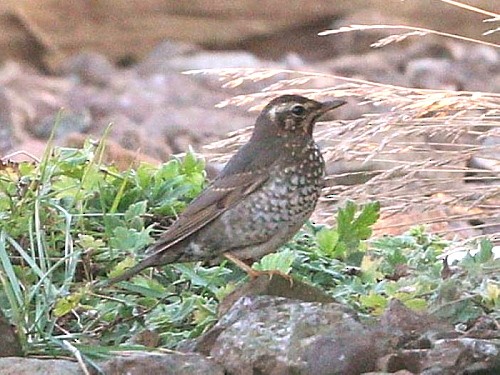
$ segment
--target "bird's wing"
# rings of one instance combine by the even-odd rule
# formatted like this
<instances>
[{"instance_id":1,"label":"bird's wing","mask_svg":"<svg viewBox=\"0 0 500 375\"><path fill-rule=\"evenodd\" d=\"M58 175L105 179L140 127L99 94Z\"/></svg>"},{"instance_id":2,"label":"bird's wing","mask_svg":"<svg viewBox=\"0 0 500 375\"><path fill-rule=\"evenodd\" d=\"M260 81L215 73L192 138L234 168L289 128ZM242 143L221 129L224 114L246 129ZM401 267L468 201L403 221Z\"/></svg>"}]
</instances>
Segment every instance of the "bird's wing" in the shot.
<instances>
[{"instance_id":1,"label":"bird's wing","mask_svg":"<svg viewBox=\"0 0 500 375\"><path fill-rule=\"evenodd\" d=\"M157 241L147 251L148 255L164 251L187 237L212 221L224 212L242 200L257 189L268 179L269 175L267 172L251 171L253 172L244 172L231 175L215 180L205 191L188 206L175 223L164 232Z\"/></svg>"}]
</instances>

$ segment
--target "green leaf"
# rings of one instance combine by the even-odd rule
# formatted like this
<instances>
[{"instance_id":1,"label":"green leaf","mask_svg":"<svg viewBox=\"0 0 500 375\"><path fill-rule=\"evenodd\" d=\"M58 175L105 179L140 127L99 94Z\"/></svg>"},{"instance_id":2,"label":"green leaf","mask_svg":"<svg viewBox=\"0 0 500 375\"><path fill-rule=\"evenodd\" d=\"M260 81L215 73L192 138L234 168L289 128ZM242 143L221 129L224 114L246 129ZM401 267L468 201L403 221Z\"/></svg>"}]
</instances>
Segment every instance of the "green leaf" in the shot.
<instances>
[{"instance_id":1,"label":"green leaf","mask_svg":"<svg viewBox=\"0 0 500 375\"><path fill-rule=\"evenodd\" d=\"M485 263L489 261L493 258L493 244L487 239L482 238L480 242L479 247L479 252L475 255L475 259L480 263Z\"/></svg>"},{"instance_id":2,"label":"green leaf","mask_svg":"<svg viewBox=\"0 0 500 375\"><path fill-rule=\"evenodd\" d=\"M155 179L157 184L161 181L165 181L170 180L180 175L180 165L179 161L174 159L162 165L155 174Z\"/></svg>"},{"instance_id":3,"label":"green leaf","mask_svg":"<svg viewBox=\"0 0 500 375\"><path fill-rule=\"evenodd\" d=\"M142 189L146 189L150 187L151 187L152 183L153 177L157 170L154 166L145 163L141 163L135 173L136 180L138 184Z\"/></svg>"},{"instance_id":4,"label":"green leaf","mask_svg":"<svg viewBox=\"0 0 500 375\"><path fill-rule=\"evenodd\" d=\"M183 276L190 280L194 284L199 286L208 287L211 283L210 278L206 278L199 274L196 270L196 266L192 264L180 264L182 263L173 265L173 268L177 269L178 271L182 272Z\"/></svg>"},{"instance_id":5,"label":"green leaf","mask_svg":"<svg viewBox=\"0 0 500 375\"><path fill-rule=\"evenodd\" d=\"M348 201L344 208L339 209L337 216L337 230L339 237L334 254L341 257L348 256L351 252L356 252L361 250L359 246L361 241L367 239L371 236L372 232L371 226L376 222L379 216L380 204L377 202L367 204L362 207L359 214L355 215L358 209L354 202ZM359 256L356 256L355 259L359 260Z\"/></svg>"},{"instance_id":6,"label":"green leaf","mask_svg":"<svg viewBox=\"0 0 500 375\"><path fill-rule=\"evenodd\" d=\"M161 299L166 297L168 293L165 287L161 284L155 280L148 277L144 277L140 275L135 275L131 281L123 281L120 283L120 287L125 290L138 294L147 299L137 300L144 306L147 304L151 304L151 299Z\"/></svg>"},{"instance_id":7,"label":"green leaf","mask_svg":"<svg viewBox=\"0 0 500 375\"><path fill-rule=\"evenodd\" d=\"M130 228L118 227L113 230L113 237L110 241L110 246L116 249L130 251L134 251L145 247L153 241L149 235L149 229L147 229L140 231Z\"/></svg>"},{"instance_id":8,"label":"green leaf","mask_svg":"<svg viewBox=\"0 0 500 375\"><path fill-rule=\"evenodd\" d=\"M316 235L316 240L319 247L322 252L329 256L331 256L339 240L339 236L338 232L332 229L322 228Z\"/></svg>"},{"instance_id":9,"label":"green leaf","mask_svg":"<svg viewBox=\"0 0 500 375\"><path fill-rule=\"evenodd\" d=\"M109 272L108 277L112 278L116 277L120 275L126 270L130 268L136 264L136 262L135 258L128 256L123 259L123 260L116 264L114 268Z\"/></svg>"},{"instance_id":10,"label":"green leaf","mask_svg":"<svg viewBox=\"0 0 500 375\"><path fill-rule=\"evenodd\" d=\"M474 301L475 297L470 298L460 299L449 303L443 304L433 311L433 315L434 315L440 318L446 319L452 323L465 322L475 319L479 316L483 314L482 310L479 308L478 304Z\"/></svg>"},{"instance_id":11,"label":"green leaf","mask_svg":"<svg viewBox=\"0 0 500 375\"><path fill-rule=\"evenodd\" d=\"M92 235L84 234L79 234L78 239L76 242L78 245L84 249L99 249L105 247L105 244L103 240L94 238Z\"/></svg>"},{"instance_id":12,"label":"green leaf","mask_svg":"<svg viewBox=\"0 0 500 375\"><path fill-rule=\"evenodd\" d=\"M70 295L66 297L58 299L55 305L53 312L55 317L61 317L69 313L73 310L77 308L80 303L82 296L83 295L79 292Z\"/></svg>"},{"instance_id":13,"label":"green leaf","mask_svg":"<svg viewBox=\"0 0 500 375\"><path fill-rule=\"evenodd\" d=\"M427 302L425 299L419 298L409 298L411 299L404 300L403 303L405 306L415 311L425 311L427 308Z\"/></svg>"},{"instance_id":14,"label":"green leaf","mask_svg":"<svg viewBox=\"0 0 500 375\"><path fill-rule=\"evenodd\" d=\"M140 201L130 205L126 211L124 217L125 220L130 221L145 214L146 213L147 205L147 201Z\"/></svg>"},{"instance_id":15,"label":"green leaf","mask_svg":"<svg viewBox=\"0 0 500 375\"><path fill-rule=\"evenodd\" d=\"M204 170L204 163L203 159L199 158L198 159L192 150L190 150L185 156L182 161L182 166L184 173L189 174L197 173Z\"/></svg>"},{"instance_id":16,"label":"green leaf","mask_svg":"<svg viewBox=\"0 0 500 375\"><path fill-rule=\"evenodd\" d=\"M380 202L373 202L367 204L363 206L362 210L355 222L356 226L357 226L360 239L365 240L369 238L372 233L371 226L375 224L379 218L380 208Z\"/></svg>"},{"instance_id":17,"label":"green leaf","mask_svg":"<svg viewBox=\"0 0 500 375\"><path fill-rule=\"evenodd\" d=\"M388 306L388 299L381 295L377 294L371 291L368 295L364 295L360 296L360 301L362 305L366 308L370 309L376 316L382 313L384 309Z\"/></svg>"},{"instance_id":18,"label":"green leaf","mask_svg":"<svg viewBox=\"0 0 500 375\"><path fill-rule=\"evenodd\" d=\"M265 256L258 262L254 264L252 268L261 271L271 271L276 270L281 272L287 274L291 271L292 265L296 258L296 254L288 249L275 253L269 254Z\"/></svg>"},{"instance_id":19,"label":"green leaf","mask_svg":"<svg viewBox=\"0 0 500 375\"><path fill-rule=\"evenodd\" d=\"M332 254L333 257L337 259L343 259L345 258L348 251L348 248L345 242L338 240L333 253Z\"/></svg>"}]
</instances>

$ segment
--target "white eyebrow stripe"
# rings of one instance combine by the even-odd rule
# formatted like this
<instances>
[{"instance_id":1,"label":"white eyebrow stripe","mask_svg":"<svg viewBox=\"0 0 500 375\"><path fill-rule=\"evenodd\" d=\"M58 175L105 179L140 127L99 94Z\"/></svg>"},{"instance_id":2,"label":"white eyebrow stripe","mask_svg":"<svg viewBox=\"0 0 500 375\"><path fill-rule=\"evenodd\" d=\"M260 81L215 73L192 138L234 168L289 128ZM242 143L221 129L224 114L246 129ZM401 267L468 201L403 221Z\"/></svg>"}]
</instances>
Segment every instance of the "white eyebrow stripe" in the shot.
<instances>
[{"instance_id":1,"label":"white eyebrow stripe","mask_svg":"<svg viewBox=\"0 0 500 375\"><path fill-rule=\"evenodd\" d=\"M309 107L307 103L283 103L274 107L269 110L268 115L271 121L273 122L275 121L277 112L282 112L292 107L297 104L301 104L302 105L307 109L309 109Z\"/></svg>"},{"instance_id":2,"label":"white eyebrow stripe","mask_svg":"<svg viewBox=\"0 0 500 375\"><path fill-rule=\"evenodd\" d=\"M274 122L276 117L276 107L274 107L270 109L268 113L269 119L272 121L270 122Z\"/></svg>"}]
</instances>

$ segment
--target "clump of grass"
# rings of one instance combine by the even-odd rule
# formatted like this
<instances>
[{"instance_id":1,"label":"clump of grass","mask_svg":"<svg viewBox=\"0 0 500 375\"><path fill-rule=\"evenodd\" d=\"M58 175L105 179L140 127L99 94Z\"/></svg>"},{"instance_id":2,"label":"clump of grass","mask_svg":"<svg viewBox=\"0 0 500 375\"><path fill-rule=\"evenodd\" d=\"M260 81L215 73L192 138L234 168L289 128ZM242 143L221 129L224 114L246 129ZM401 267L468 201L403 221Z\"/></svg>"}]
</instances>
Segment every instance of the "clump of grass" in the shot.
<instances>
[{"instance_id":1,"label":"clump of grass","mask_svg":"<svg viewBox=\"0 0 500 375\"><path fill-rule=\"evenodd\" d=\"M83 149L49 148L40 163L4 163L0 175L0 205L2 209L2 219L0 225L0 279L2 283L2 298L8 306L8 315L17 326L24 346L30 352L54 349L52 344L69 337L84 342L100 332L105 342L120 341L105 335L104 320L93 320L96 306L101 297L95 295L89 283L95 279L105 277L117 264L131 259L152 240L153 222L171 219L203 188L205 181L203 161L190 154L181 159L175 159L158 168L142 164L138 169L122 172L100 163L102 147L88 142ZM99 313L105 315L105 311L113 311L110 305L116 304L115 317L119 317L129 302L112 297L113 303L103 304Z\"/></svg>"}]
</instances>

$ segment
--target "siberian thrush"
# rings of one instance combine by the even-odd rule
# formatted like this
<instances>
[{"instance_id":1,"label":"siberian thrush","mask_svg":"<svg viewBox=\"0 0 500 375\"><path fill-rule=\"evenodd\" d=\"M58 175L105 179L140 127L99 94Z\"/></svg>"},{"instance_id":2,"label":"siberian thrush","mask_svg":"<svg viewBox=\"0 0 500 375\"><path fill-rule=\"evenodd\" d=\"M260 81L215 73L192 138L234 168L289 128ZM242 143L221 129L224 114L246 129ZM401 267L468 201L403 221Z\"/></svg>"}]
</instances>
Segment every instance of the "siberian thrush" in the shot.
<instances>
[{"instance_id":1,"label":"siberian thrush","mask_svg":"<svg viewBox=\"0 0 500 375\"><path fill-rule=\"evenodd\" d=\"M324 160L312 136L314 123L325 113L346 103L342 99L322 103L295 95L285 95L272 100L263 110L257 118L251 139L232 157L220 174L185 210L178 219L146 252L146 258L117 277L109 280L107 284L112 284L129 278L146 268L180 262L203 261L213 261L223 256L231 260L251 274L252 270L242 261L255 260L274 251L291 239L313 212L323 184Z\"/></svg>"}]
</instances>

